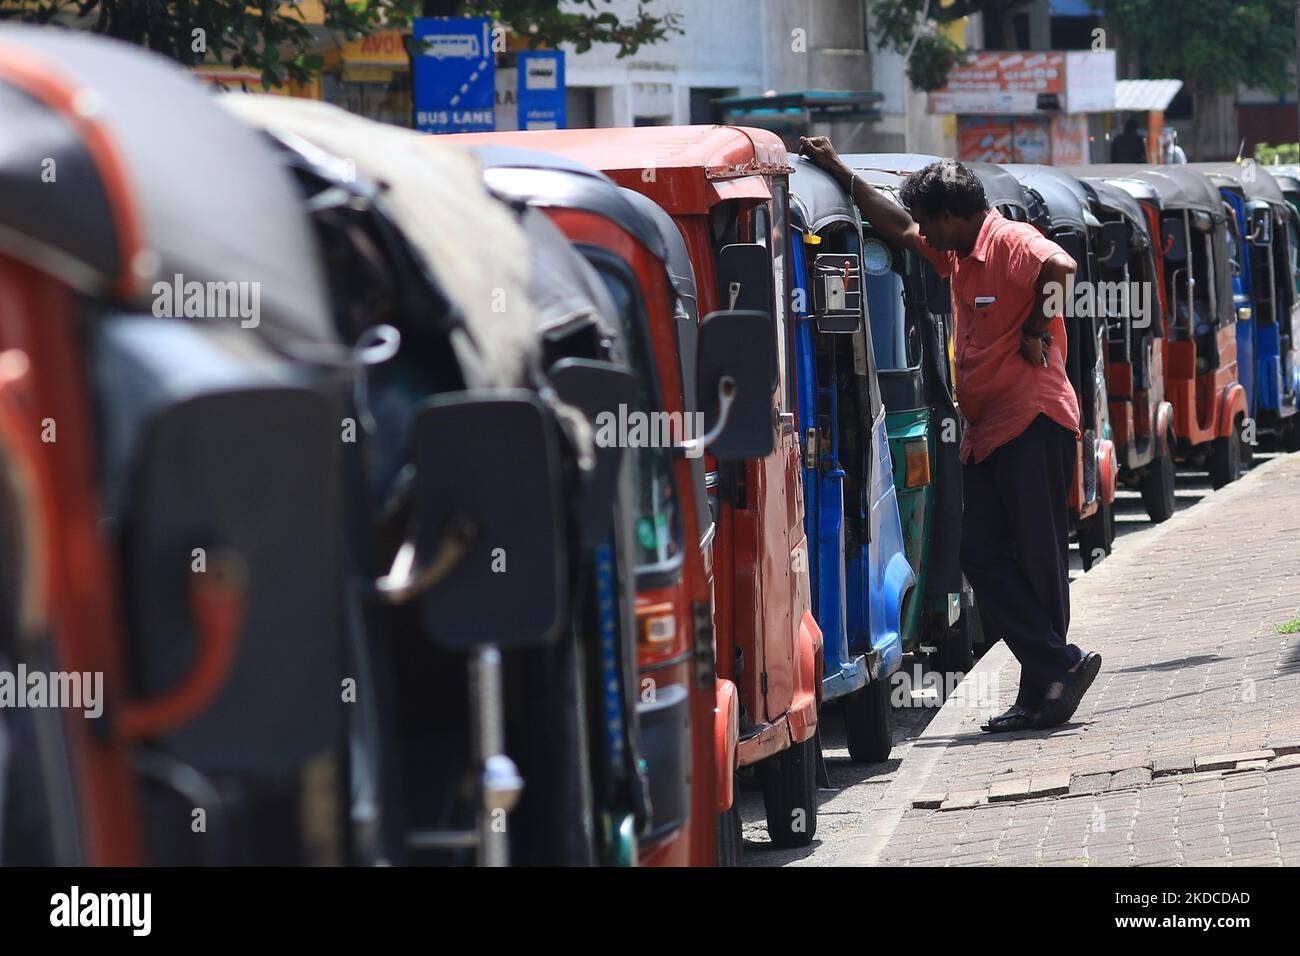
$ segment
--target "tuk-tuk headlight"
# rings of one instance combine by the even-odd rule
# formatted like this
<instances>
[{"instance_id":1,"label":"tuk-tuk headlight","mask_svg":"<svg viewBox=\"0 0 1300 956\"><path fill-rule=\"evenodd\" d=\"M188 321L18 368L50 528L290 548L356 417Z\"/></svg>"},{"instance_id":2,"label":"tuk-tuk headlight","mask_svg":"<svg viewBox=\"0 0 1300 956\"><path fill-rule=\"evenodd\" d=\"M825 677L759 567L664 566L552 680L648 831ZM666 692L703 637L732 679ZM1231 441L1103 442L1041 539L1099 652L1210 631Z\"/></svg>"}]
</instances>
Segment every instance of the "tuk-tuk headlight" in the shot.
<instances>
[{"instance_id":1,"label":"tuk-tuk headlight","mask_svg":"<svg viewBox=\"0 0 1300 956\"><path fill-rule=\"evenodd\" d=\"M1237 309L1237 317L1238 321L1247 321L1251 319L1253 315L1253 309L1249 306L1239 306Z\"/></svg>"},{"instance_id":2,"label":"tuk-tuk headlight","mask_svg":"<svg viewBox=\"0 0 1300 956\"><path fill-rule=\"evenodd\" d=\"M928 485L931 480L930 464L927 441L925 439L909 441L904 444L904 448L906 472L905 485L910 488Z\"/></svg>"}]
</instances>

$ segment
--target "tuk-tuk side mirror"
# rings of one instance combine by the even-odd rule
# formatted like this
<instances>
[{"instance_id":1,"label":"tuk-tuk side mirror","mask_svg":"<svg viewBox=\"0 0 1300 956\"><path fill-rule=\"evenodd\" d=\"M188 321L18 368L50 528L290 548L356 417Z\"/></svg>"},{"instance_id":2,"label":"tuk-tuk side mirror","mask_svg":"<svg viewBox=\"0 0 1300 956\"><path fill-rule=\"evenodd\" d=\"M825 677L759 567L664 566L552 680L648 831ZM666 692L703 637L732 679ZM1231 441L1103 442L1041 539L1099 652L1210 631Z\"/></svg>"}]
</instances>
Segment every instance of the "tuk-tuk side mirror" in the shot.
<instances>
[{"instance_id":1,"label":"tuk-tuk side mirror","mask_svg":"<svg viewBox=\"0 0 1300 956\"><path fill-rule=\"evenodd\" d=\"M419 412L411 431L416 475L413 537L402 547L387 578L379 581L380 591L390 596L404 583L406 593L418 594L424 633L435 645L450 650L465 650L492 643L504 649L542 645L555 638L567 618L568 559L559 431L550 411L534 394L521 390L494 390L433 397Z\"/></svg>"},{"instance_id":2,"label":"tuk-tuk side mirror","mask_svg":"<svg viewBox=\"0 0 1300 956\"><path fill-rule=\"evenodd\" d=\"M588 420L595 436L595 465L579 493L577 505L578 525L583 549L593 549L607 539L612 527L612 508L623 450L618 441L603 440L602 424L610 414L615 422L626 420L626 415L619 412L650 411L639 406L639 389L637 377L627 368L601 360L566 358L556 362L548 371L548 378L562 401L580 410Z\"/></svg>"},{"instance_id":3,"label":"tuk-tuk side mirror","mask_svg":"<svg viewBox=\"0 0 1300 956\"><path fill-rule=\"evenodd\" d=\"M1271 210L1266 206L1261 205L1251 209L1249 215L1250 229L1249 240L1252 245L1257 247L1270 245L1272 241L1272 223Z\"/></svg>"},{"instance_id":4,"label":"tuk-tuk side mirror","mask_svg":"<svg viewBox=\"0 0 1300 956\"><path fill-rule=\"evenodd\" d=\"M1161 250L1164 258L1172 262L1182 262L1187 260L1187 240L1184 220L1180 215L1162 218L1161 227L1162 245Z\"/></svg>"},{"instance_id":5,"label":"tuk-tuk side mirror","mask_svg":"<svg viewBox=\"0 0 1300 956\"><path fill-rule=\"evenodd\" d=\"M753 310L728 310L711 313L700 324L697 363L697 384L698 406L703 417L704 435L687 443L687 456L695 457L707 447L720 461L736 461L766 457L774 448L771 370L776 361L775 331L771 314Z\"/></svg>"},{"instance_id":6,"label":"tuk-tuk side mirror","mask_svg":"<svg viewBox=\"0 0 1300 956\"><path fill-rule=\"evenodd\" d=\"M1124 221L1110 221L1102 224L1100 235L1099 259L1102 266L1118 269L1123 268L1127 262L1129 245L1131 237L1131 225Z\"/></svg>"},{"instance_id":7,"label":"tuk-tuk side mirror","mask_svg":"<svg viewBox=\"0 0 1300 956\"><path fill-rule=\"evenodd\" d=\"M815 256L813 263L813 302L818 331L825 333L852 334L860 329L862 318L862 296L860 258L857 254L828 253Z\"/></svg>"},{"instance_id":8,"label":"tuk-tuk side mirror","mask_svg":"<svg viewBox=\"0 0 1300 956\"><path fill-rule=\"evenodd\" d=\"M772 259L768 248L758 243L741 243L725 246L718 254L718 299L726 311L759 311L770 317L774 314L773 307L774 288Z\"/></svg>"}]
</instances>

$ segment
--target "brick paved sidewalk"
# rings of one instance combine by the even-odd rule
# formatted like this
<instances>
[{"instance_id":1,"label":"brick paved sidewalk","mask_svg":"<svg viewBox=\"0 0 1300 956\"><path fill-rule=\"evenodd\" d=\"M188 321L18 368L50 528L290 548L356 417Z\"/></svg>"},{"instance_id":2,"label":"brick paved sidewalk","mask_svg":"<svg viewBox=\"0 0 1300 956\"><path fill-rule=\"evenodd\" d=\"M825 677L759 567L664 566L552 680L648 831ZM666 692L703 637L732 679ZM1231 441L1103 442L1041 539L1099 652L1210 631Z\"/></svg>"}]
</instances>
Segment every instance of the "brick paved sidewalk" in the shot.
<instances>
[{"instance_id":1,"label":"brick paved sidewalk","mask_svg":"<svg viewBox=\"0 0 1300 956\"><path fill-rule=\"evenodd\" d=\"M1164 523L1139 544L1117 552L1072 586L1072 643L1103 653L1103 670L1070 724L1050 731L988 736L978 730L983 719L1009 705L1015 694L1019 666L1002 643L985 656L916 742L901 773L836 862L900 864L1152 864L1300 864L1300 634L1277 634L1272 627L1300 616L1300 455L1282 456Z\"/></svg>"}]
</instances>

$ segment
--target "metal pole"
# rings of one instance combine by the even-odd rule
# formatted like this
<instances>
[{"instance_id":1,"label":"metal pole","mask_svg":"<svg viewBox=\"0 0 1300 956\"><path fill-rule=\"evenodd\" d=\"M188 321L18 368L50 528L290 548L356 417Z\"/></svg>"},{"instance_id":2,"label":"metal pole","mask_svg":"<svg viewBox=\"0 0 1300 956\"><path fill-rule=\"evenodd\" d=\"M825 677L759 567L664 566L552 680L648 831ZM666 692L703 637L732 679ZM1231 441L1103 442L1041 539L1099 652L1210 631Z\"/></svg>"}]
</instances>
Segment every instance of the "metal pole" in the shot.
<instances>
[{"instance_id":1,"label":"metal pole","mask_svg":"<svg viewBox=\"0 0 1300 956\"><path fill-rule=\"evenodd\" d=\"M481 802L478 814L480 866L508 866L509 849L506 816L518 801L523 785L516 766L504 752L504 703L501 654L495 645L484 645L470 660L470 724L473 735L472 753L481 773Z\"/></svg>"}]
</instances>

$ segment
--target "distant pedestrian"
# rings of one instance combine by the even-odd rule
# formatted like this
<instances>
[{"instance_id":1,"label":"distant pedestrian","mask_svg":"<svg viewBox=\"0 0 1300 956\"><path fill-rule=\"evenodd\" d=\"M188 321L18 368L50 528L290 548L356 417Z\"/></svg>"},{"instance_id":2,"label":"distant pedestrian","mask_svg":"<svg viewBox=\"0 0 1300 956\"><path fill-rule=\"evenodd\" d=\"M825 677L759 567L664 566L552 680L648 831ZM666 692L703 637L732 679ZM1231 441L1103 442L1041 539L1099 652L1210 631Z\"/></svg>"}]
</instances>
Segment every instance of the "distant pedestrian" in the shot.
<instances>
[{"instance_id":1,"label":"distant pedestrian","mask_svg":"<svg viewBox=\"0 0 1300 956\"><path fill-rule=\"evenodd\" d=\"M1124 124L1124 131L1112 140L1111 157L1111 163L1144 163L1148 162L1147 146L1145 138L1138 133L1136 120L1130 117Z\"/></svg>"},{"instance_id":2,"label":"distant pedestrian","mask_svg":"<svg viewBox=\"0 0 1300 956\"><path fill-rule=\"evenodd\" d=\"M1177 143L1177 130L1168 128L1162 135L1162 162L1169 164L1185 164L1189 161L1184 151Z\"/></svg>"},{"instance_id":3,"label":"distant pedestrian","mask_svg":"<svg viewBox=\"0 0 1300 956\"><path fill-rule=\"evenodd\" d=\"M1100 669L1101 657L1066 642L1069 621L1068 490L1075 474L1080 408L1064 367L1067 347L1063 317L1045 311L1046 296L1063 288L1078 266L1071 257L1029 224L1010 221L988 206L981 180L959 162L934 163L909 176L900 191L905 210L867 184L841 161L827 137L803 138L799 151L836 178L853 197L870 226L890 241L924 256L942 276L951 276L955 328L956 392L966 424L961 451L965 500L961 555L963 570L974 589L986 631L1004 639L1022 666L1016 704L984 725L985 731L999 732L1055 726L1069 720Z\"/></svg>"}]
</instances>

